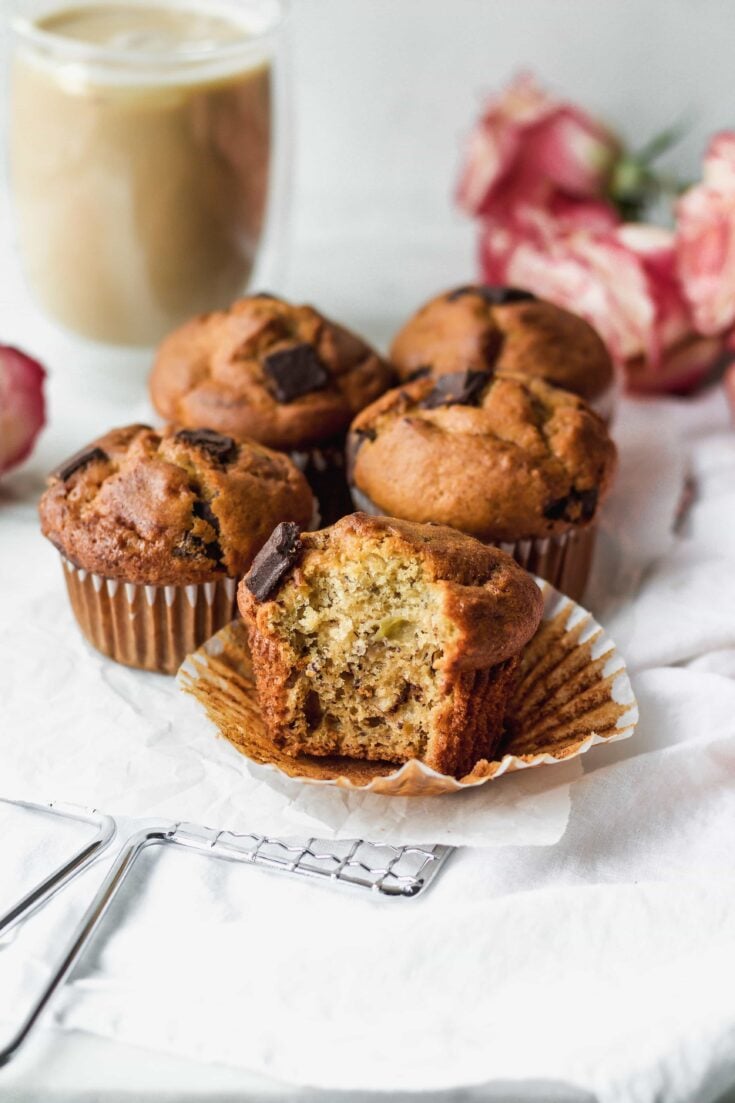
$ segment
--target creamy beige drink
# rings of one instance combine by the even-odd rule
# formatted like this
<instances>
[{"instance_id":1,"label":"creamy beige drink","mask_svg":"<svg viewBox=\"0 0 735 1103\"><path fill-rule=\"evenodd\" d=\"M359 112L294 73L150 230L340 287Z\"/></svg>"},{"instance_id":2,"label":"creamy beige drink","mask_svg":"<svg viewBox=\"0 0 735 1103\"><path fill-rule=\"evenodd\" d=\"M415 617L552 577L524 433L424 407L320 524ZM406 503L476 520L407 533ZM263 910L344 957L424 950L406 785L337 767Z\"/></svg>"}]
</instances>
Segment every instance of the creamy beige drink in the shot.
<instances>
[{"instance_id":1,"label":"creamy beige drink","mask_svg":"<svg viewBox=\"0 0 735 1103\"><path fill-rule=\"evenodd\" d=\"M65 326L88 337L113 344L149 345L190 315L227 304L246 287L262 234L268 186L271 139L271 65L266 51L243 23L224 16L216 3L143 5L132 1L57 8L34 22L28 35L20 37L13 62L10 140L11 173L22 257L29 282L46 310Z\"/></svg>"}]
</instances>

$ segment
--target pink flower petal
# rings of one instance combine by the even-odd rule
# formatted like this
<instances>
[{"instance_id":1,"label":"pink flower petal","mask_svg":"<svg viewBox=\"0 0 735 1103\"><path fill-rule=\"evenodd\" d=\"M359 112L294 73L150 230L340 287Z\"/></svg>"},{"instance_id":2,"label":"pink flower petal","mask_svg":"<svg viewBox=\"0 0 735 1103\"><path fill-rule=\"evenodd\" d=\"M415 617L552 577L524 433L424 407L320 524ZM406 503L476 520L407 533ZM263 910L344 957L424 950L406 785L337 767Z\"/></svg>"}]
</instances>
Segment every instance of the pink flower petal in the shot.
<instances>
[{"instance_id":1,"label":"pink flower petal","mask_svg":"<svg viewBox=\"0 0 735 1103\"><path fill-rule=\"evenodd\" d=\"M512 81L500 95L488 101L470 139L457 191L458 204L471 215L494 214L499 207L510 207L522 202L540 205L558 193L584 198L601 198L612 166L620 151L617 139L601 125L573 105L566 104L545 92L530 74L521 74Z\"/></svg>"},{"instance_id":2,"label":"pink flower petal","mask_svg":"<svg viewBox=\"0 0 735 1103\"><path fill-rule=\"evenodd\" d=\"M40 364L19 350L9 346L0 346L0 474L22 462L30 453L37 437L45 422L45 405L43 391L45 372Z\"/></svg>"}]
</instances>

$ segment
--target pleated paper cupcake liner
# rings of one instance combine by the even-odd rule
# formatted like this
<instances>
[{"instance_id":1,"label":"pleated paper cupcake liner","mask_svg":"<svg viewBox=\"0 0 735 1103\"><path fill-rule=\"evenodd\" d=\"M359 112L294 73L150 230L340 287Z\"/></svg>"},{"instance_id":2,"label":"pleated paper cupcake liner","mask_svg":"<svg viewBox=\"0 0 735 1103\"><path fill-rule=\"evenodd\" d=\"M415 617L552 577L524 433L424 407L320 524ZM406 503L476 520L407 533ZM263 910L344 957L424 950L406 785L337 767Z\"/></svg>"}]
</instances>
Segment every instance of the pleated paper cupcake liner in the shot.
<instances>
[{"instance_id":1,"label":"pleated paper cupcake liner","mask_svg":"<svg viewBox=\"0 0 735 1103\"><path fill-rule=\"evenodd\" d=\"M67 588L72 607L82 632L89 643L102 653L122 664L150 671L174 674L186 656L232 620L236 613L236 579L223 578L196 585L147 586L106 578L79 568L62 556Z\"/></svg>"},{"instance_id":2,"label":"pleated paper cupcake liner","mask_svg":"<svg viewBox=\"0 0 735 1103\"><path fill-rule=\"evenodd\" d=\"M555 536L522 539L512 542L490 542L509 554L525 569L547 581L561 592L577 601L583 598L592 563L597 529L596 522L584 527L574 528ZM353 486L351 490L353 502L356 508L372 515L381 515L379 508L363 493Z\"/></svg>"},{"instance_id":3,"label":"pleated paper cupcake liner","mask_svg":"<svg viewBox=\"0 0 735 1103\"><path fill-rule=\"evenodd\" d=\"M542 624L523 652L517 684L509 704L502 753L495 761L482 760L462 779L440 774L416 760L401 765L350 759L342 757L288 756L274 744L267 731L259 706L244 624L237 620L227 626L187 659L179 672L179 685L196 698L221 735L252 762L308 783L396 796L427 796L454 792L481 785L510 772L563 761L581 755L596 745L631 737L639 715L625 665L615 646L591 614L542 580L537 580L545 599Z\"/></svg>"}]
</instances>

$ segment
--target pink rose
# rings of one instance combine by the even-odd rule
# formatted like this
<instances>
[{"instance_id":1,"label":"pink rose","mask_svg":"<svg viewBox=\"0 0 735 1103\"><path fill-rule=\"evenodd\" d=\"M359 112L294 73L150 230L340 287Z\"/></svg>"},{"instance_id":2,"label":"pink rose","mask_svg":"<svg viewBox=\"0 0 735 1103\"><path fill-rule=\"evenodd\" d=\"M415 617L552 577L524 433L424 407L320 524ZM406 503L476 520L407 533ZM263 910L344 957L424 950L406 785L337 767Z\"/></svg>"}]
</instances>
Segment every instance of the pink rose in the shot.
<instances>
[{"instance_id":1,"label":"pink rose","mask_svg":"<svg viewBox=\"0 0 735 1103\"><path fill-rule=\"evenodd\" d=\"M540 88L530 74L521 74L515 78L500 96L489 101L470 139L465 162L458 188L458 199L461 206L472 215L490 214L498 208L524 202L545 206L556 193L576 199L602 199L614 164L620 153L619 143L613 134L575 106L556 100Z\"/></svg>"},{"instance_id":2,"label":"pink rose","mask_svg":"<svg viewBox=\"0 0 735 1103\"><path fill-rule=\"evenodd\" d=\"M508 224L487 223L481 241L482 276L489 282L525 287L544 298L585 317L600 333L615 359L620 363L654 347L655 308L648 291L648 283L640 261L616 238L616 227L602 224L597 228L565 228L546 212L528 209Z\"/></svg>"},{"instance_id":3,"label":"pink rose","mask_svg":"<svg viewBox=\"0 0 735 1103\"><path fill-rule=\"evenodd\" d=\"M675 391L688 390L704 379L723 352L723 342L698 336L676 272L676 245L673 232L642 224L608 225L593 212L579 211L579 225L570 217L559 219L544 210L528 208L516 211L507 221L487 220L481 240L481 265L484 280L523 287L586 318L601 335L616 362L624 369L631 389Z\"/></svg>"},{"instance_id":4,"label":"pink rose","mask_svg":"<svg viewBox=\"0 0 735 1103\"><path fill-rule=\"evenodd\" d=\"M0 345L0 474L22 462L30 453L37 437L45 422L45 407L43 391L45 372L40 364L17 349Z\"/></svg>"},{"instance_id":5,"label":"pink rose","mask_svg":"<svg viewBox=\"0 0 735 1103\"><path fill-rule=\"evenodd\" d=\"M712 139L705 158L702 183L691 188L681 197L676 206L678 273L698 331L705 335L718 335L735 323L735 132L723 132Z\"/></svg>"}]
</instances>

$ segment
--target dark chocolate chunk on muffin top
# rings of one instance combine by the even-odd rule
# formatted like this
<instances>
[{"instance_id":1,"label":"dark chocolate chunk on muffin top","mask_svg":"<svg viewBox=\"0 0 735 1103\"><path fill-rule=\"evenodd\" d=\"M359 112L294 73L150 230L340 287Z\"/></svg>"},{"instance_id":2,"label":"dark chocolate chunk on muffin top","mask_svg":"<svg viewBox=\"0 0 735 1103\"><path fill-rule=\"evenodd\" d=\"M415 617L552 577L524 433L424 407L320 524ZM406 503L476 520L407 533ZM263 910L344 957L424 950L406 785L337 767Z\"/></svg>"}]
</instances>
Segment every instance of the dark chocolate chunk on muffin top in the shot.
<instances>
[{"instance_id":1,"label":"dark chocolate chunk on muffin top","mask_svg":"<svg viewBox=\"0 0 735 1103\"><path fill-rule=\"evenodd\" d=\"M235 441L230 437L209 429L183 429L176 432L176 439L196 448L203 450L214 461L223 465L227 465L235 460L238 454L238 447Z\"/></svg>"},{"instance_id":2,"label":"dark chocolate chunk on muffin top","mask_svg":"<svg viewBox=\"0 0 735 1103\"><path fill-rule=\"evenodd\" d=\"M270 295L254 295L235 302L228 310L198 317L170 335L160 346L150 381L151 396L158 411L170 421L188 427L205 425L237 439L252 438L272 447L290 451L313 448L345 432L355 414L395 382L394 370L361 339L308 306L296 306Z\"/></svg>"},{"instance_id":3,"label":"dark chocolate chunk on muffin top","mask_svg":"<svg viewBox=\"0 0 735 1103\"><path fill-rule=\"evenodd\" d=\"M602 421L578 396L523 375L482 373L485 379L473 395L457 395L449 402L428 402L444 378L457 390L452 376L419 380L387 393L360 414L353 425L348 442L351 481L361 504L382 513L418 522L439 521L486 541L510 541L558 534L591 522L612 481L617 451Z\"/></svg>"},{"instance_id":4,"label":"dark chocolate chunk on muffin top","mask_svg":"<svg viewBox=\"0 0 735 1103\"><path fill-rule=\"evenodd\" d=\"M243 581L243 585L250 591L257 601L267 600L276 592L280 583L299 557L302 547L298 525L291 522L282 522L275 529L256 557Z\"/></svg>"},{"instance_id":5,"label":"dark chocolate chunk on muffin top","mask_svg":"<svg viewBox=\"0 0 735 1103\"><path fill-rule=\"evenodd\" d=\"M501 305L514 302L533 301L537 298L533 293L523 289L505 286L483 285L465 285L445 294L447 302L453 302L462 297L469 295L479 296L487 305Z\"/></svg>"},{"instance_id":6,"label":"dark chocolate chunk on muffin top","mask_svg":"<svg viewBox=\"0 0 735 1103\"><path fill-rule=\"evenodd\" d=\"M417 311L394 337L390 357L402 381L413 378L417 370L428 368L437 376L462 370L480 370L490 367L499 372L520 372L565 388L590 401L600 398L611 386L614 376L612 361L601 338L585 320L522 289L467 285L439 295Z\"/></svg>"},{"instance_id":7,"label":"dark chocolate chunk on muffin top","mask_svg":"<svg viewBox=\"0 0 735 1103\"><path fill-rule=\"evenodd\" d=\"M313 511L313 499L305 479L288 457L252 442L238 443L208 429L155 431L146 426L136 425L110 431L52 473L40 504L42 530L63 555L76 565L101 576L146 585L191 584L244 573L277 524L286 520L307 528Z\"/></svg>"}]
</instances>

